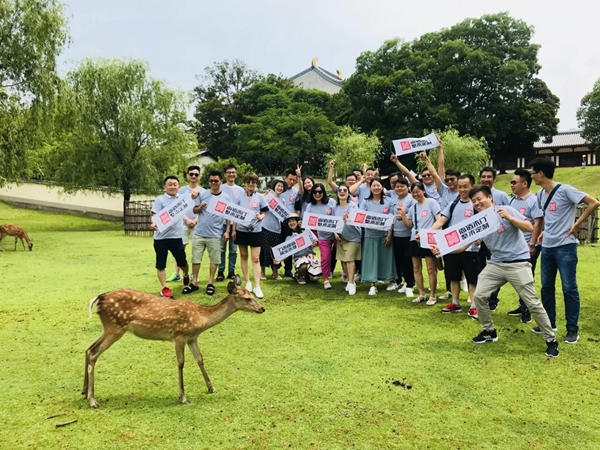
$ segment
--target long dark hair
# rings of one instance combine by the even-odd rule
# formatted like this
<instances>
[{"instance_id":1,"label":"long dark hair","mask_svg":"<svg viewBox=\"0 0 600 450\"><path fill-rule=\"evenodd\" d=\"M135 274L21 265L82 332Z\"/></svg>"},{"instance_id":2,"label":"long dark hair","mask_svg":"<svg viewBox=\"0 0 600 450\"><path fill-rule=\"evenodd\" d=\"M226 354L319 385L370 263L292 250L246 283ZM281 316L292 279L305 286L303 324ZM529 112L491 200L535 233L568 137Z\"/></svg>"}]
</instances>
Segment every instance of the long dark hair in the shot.
<instances>
[{"instance_id":1,"label":"long dark hair","mask_svg":"<svg viewBox=\"0 0 600 450\"><path fill-rule=\"evenodd\" d=\"M302 204L303 203L307 203L311 202L311 194L312 188L310 191L305 189L302 196L300 200ZM303 184L305 179L309 179L312 181L313 185L313 190L315 186L315 182L313 177L308 176L303 179ZM301 208L297 208L295 209L299 209Z\"/></svg>"},{"instance_id":2,"label":"long dark hair","mask_svg":"<svg viewBox=\"0 0 600 450\"><path fill-rule=\"evenodd\" d=\"M385 204L384 199L385 196L383 190L383 186L382 182L380 178L373 178L371 181L371 187L373 183L373 182L377 182L382 186L382 190L380 195L380 199L379 203L381 204ZM372 190L367 198L367 200L373 200L373 195Z\"/></svg>"},{"instance_id":3,"label":"long dark hair","mask_svg":"<svg viewBox=\"0 0 600 450\"><path fill-rule=\"evenodd\" d=\"M310 202L313 206L314 205L316 204L316 200L314 197L314 193L315 189L320 188L322 189L323 195L321 201L323 204L327 204L329 202L329 198L327 194L326 190L323 184L321 183L317 183L315 184L314 184L310 194Z\"/></svg>"}]
</instances>

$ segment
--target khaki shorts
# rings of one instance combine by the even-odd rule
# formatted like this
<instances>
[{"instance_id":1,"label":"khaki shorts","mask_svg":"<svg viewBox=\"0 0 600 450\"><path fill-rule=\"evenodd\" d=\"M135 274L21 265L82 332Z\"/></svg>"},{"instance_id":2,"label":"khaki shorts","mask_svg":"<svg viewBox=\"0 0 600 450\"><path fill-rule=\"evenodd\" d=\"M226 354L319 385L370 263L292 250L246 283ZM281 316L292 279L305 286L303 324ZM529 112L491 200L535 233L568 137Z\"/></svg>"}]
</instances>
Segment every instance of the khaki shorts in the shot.
<instances>
[{"instance_id":1,"label":"khaki shorts","mask_svg":"<svg viewBox=\"0 0 600 450\"><path fill-rule=\"evenodd\" d=\"M205 248L208 251L210 263L214 265L220 264L221 260L221 238L208 238L199 236L194 234L192 240L192 264L200 264L204 253Z\"/></svg>"},{"instance_id":2,"label":"khaki shorts","mask_svg":"<svg viewBox=\"0 0 600 450\"><path fill-rule=\"evenodd\" d=\"M184 226L183 233L183 244L184 246L188 244L189 241L192 237L194 233L195 229L196 228L191 228L187 226Z\"/></svg>"},{"instance_id":3,"label":"khaki shorts","mask_svg":"<svg viewBox=\"0 0 600 450\"><path fill-rule=\"evenodd\" d=\"M361 246L360 242L355 242L347 241L342 239L337 242L337 247L336 260L343 262L349 262L359 260L361 260Z\"/></svg>"}]
</instances>

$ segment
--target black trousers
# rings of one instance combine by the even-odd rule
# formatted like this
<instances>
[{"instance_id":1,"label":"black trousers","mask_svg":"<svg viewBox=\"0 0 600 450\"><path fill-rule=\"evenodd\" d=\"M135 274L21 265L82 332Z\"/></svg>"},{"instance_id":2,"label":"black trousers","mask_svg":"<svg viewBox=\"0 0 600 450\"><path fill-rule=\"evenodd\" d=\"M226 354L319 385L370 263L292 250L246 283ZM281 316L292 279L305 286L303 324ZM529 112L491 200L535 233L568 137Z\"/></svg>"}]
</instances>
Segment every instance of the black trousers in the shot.
<instances>
[{"instance_id":1,"label":"black trousers","mask_svg":"<svg viewBox=\"0 0 600 450\"><path fill-rule=\"evenodd\" d=\"M399 285L404 280L407 288L414 288L415 283L412 260L410 253L410 236L404 237L399 237L393 236L393 246L397 275L396 281Z\"/></svg>"}]
</instances>

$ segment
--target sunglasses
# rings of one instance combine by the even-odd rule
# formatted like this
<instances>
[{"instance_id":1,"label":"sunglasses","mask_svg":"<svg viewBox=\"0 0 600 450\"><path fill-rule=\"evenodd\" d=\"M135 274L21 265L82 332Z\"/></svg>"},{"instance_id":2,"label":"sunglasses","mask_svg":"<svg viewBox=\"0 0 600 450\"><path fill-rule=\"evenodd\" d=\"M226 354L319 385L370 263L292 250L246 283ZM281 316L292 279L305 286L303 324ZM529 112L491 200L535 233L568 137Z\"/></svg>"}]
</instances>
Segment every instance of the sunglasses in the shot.
<instances>
[{"instance_id":1,"label":"sunglasses","mask_svg":"<svg viewBox=\"0 0 600 450\"><path fill-rule=\"evenodd\" d=\"M456 178L450 178L443 180L447 183L454 182L456 182Z\"/></svg>"},{"instance_id":2,"label":"sunglasses","mask_svg":"<svg viewBox=\"0 0 600 450\"><path fill-rule=\"evenodd\" d=\"M208 181L210 182L208 183L216 183L220 182L220 180L212 179Z\"/></svg>"},{"instance_id":3,"label":"sunglasses","mask_svg":"<svg viewBox=\"0 0 600 450\"><path fill-rule=\"evenodd\" d=\"M431 174L423 174L422 176L423 178L427 177L431 177Z\"/></svg>"},{"instance_id":4,"label":"sunglasses","mask_svg":"<svg viewBox=\"0 0 600 450\"><path fill-rule=\"evenodd\" d=\"M199 177L200 174L198 173L189 173L187 174L191 177Z\"/></svg>"},{"instance_id":5,"label":"sunglasses","mask_svg":"<svg viewBox=\"0 0 600 450\"><path fill-rule=\"evenodd\" d=\"M347 193L348 191L348 189L340 188L338 189L338 193Z\"/></svg>"},{"instance_id":6,"label":"sunglasses","mask_svg":"<svg viewBox=\"0 0 600 450\"><path fill-rule=\"evenodd\" d=\"M523 181L517 181L511 180L510 183L510 185L517 185L515 184L519 183Z\"/></svg>"}]
</instances>

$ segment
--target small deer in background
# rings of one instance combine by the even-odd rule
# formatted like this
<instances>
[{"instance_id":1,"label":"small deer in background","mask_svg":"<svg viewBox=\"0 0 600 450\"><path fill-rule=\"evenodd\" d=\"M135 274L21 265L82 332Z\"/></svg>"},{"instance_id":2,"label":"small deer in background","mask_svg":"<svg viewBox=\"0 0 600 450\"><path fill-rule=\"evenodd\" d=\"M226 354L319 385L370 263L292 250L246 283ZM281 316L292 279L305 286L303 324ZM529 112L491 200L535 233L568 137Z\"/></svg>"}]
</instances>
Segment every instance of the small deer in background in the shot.
<instances>
[{"instance_id":1,"label":"small deer in background","mask_svg":"<svg viewBox=\"0 0 600 450\"><path fill-rule=\"evenodd\" d=\"M6 236L15 236L15 252L17 247L17 240L20 239L25 251L25 245L24 240L27 241L29 251L32 251L33 245L33 239L30 239L25 229L21 227L15 225L9 224L0 225L0 249L1 247L1 243ZM4 251L4 249L1 250Z\"/></svg>"},{"instance_id":2,"label":"small deer in background","mask_svg":"<svg viewBox=\"0 0 600 450\"><path fill-rule=\"evenodd\" d=\"M241 281L238 275L227 287L229 295L215 306L203 306L189 300L170 300L147 293L126 289L122 289L102 294L90 300L89 306L90 318L95 304L104 329L102 335L86 350L84 383L81 395L86 395L89 405L93 408L98 408L94 393L94 370L97 358L128 331L143 339L171 341L174 343L179 372L179 399L181 403L189 403L184 392L183 374L185 345L186 343L199 366L210 394L216 392L204 367L203 360L198 344L198 338L201 333L223 321L238 310L259 313L263 313L265 309L248 290L240 287Z\"/></svg>"}]
</instances>

